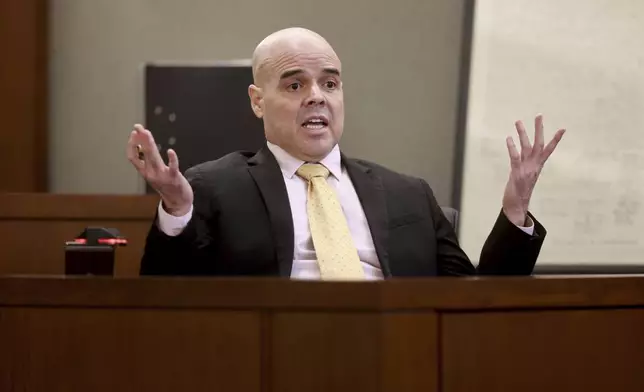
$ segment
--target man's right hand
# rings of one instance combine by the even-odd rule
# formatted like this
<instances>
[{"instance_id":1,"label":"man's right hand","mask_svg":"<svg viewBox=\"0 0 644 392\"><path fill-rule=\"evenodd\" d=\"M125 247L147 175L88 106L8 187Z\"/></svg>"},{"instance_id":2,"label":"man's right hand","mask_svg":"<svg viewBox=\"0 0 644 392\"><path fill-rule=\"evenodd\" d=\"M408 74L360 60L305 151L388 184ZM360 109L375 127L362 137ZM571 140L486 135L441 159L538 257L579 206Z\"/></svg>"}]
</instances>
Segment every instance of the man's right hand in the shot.
<instances>
[{"instance_id":1,"label":"man's right hand","mask_svg":"<svg viewBox=\"0 0 644 392\"><path fill-rule=\"evenodd\" d=\"M176 216L182 216L188 213L193 203L194 196L191 186L179 170L178 156L174 150L168 149L168 165L165 164L160 154L151 132L139 124L136 124L129 138L127 149L127 155L129 160L150 186L160 194L164 209L170 214ZM139 148L143 154L143 156L139 156Z\"/></svg>"}]
</instances>

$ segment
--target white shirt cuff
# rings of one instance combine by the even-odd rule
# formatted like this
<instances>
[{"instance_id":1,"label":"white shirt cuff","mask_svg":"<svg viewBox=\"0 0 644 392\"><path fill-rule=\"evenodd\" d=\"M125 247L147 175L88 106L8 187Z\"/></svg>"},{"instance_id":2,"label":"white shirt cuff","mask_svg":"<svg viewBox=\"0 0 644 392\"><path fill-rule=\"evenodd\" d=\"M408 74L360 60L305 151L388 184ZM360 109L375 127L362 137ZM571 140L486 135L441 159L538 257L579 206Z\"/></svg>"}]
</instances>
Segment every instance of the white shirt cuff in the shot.
<instances>
[{"instance_id":1,"label":"white shirt cuff","mask_svg":"<svg viewBox=\"0 0 644 392\"><path fill-rule=\"evenodd\" d=\"M527 218L527 222L529 223L527 227L520 226L516 226L519 228L529 235L533 235L534 233L534 223L532 219L528 216Z\"/></svg>"},{"instance_id":2,"label":"white shirt cuff","mask_svg":"<svg viewBox=\"0 0 644 392\"><path fill-rule=\"evenodd\" d=\"M158 208L158 212L157 227L164 233L169 236L176 236L180 234L185 228L189 222L192 217L193 211L193 207L191 204L189 212L184 215L178 217L172 215L165 211L162 205L162 202L160 202Z\"/></svg>"}]
</instances>

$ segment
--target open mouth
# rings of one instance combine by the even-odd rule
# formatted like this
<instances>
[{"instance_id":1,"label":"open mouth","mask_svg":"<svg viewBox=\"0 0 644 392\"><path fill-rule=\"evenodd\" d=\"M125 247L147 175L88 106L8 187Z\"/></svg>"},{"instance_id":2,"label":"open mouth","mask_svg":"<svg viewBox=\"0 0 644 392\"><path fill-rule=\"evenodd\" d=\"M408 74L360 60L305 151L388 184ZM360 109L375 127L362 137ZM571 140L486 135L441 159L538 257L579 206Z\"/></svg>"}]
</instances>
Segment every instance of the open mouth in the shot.
<instances>
[{"instance_id":1,"label":"open mouth","mask_svg":"<svg viewBox=\"0 0 644 392\"><path fill-rule=\"evenodd\" d=\"M320 129L324 128L324 127L328 126L328 122L326 119L322 118L312 118L302 123L302 127L313 130Z\"/></svg>"}]
</instances>

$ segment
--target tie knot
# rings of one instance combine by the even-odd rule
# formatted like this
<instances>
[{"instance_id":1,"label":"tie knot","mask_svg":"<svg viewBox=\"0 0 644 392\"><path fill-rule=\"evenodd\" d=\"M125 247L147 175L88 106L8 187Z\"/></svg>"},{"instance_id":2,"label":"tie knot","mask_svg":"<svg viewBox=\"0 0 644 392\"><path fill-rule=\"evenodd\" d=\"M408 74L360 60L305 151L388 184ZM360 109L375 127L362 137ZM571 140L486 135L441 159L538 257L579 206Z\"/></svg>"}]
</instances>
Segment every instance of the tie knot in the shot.
<instances>
[{"instance_id":1,"label":"tie knot","mask_svg":"<svg viewBox=\"0 0 644 392\"><path fill-rule=\"evenodd\" d=\"M309 163L301 165L297 171L298 175L308 181L311 181L315 177L321 177L325 179L329 176L329 170L324 166L320 164L307 164Z\"/></svg>"}]
</instances>

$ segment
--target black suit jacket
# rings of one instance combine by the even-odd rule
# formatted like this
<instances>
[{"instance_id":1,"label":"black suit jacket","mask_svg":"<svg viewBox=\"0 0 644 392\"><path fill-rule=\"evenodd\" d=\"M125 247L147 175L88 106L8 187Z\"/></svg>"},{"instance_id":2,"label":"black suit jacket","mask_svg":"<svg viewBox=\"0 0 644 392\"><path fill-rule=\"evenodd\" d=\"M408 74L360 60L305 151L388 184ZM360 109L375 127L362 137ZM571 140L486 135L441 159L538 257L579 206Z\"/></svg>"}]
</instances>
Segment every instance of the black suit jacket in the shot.
<instances>
[{"instance_id":1,"label":"black suit jacket","mask_svg":"<svg viewBox=\"0 0 644 392\"><path fill-rule=\"evenodd\" d=\"M192 167L186 173L195 195L193 217L182 233L175 237L165 235L156 227L156 219L149 232L140 271L142 275L290 276L293 258L294 240L292 217L286 188L280 168L270 150L264 148L255 154L240 152ZM544 228L532 217L535 223L535 235L528 235L513 224L501 212L483 247L478 268L474 267L459 245L453 227L442 212L429 186L424 180L396 173L373 163L347 158L343 154L342 159L362 204L374 242L384 277L491 274L504 275L526 275L532 272L546 233Z\"/></svg>"}]
</instances>

